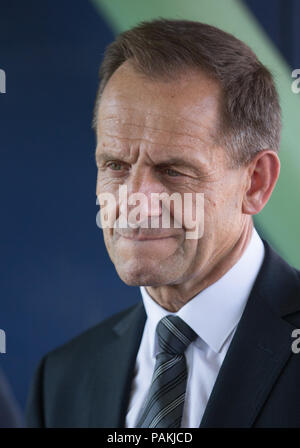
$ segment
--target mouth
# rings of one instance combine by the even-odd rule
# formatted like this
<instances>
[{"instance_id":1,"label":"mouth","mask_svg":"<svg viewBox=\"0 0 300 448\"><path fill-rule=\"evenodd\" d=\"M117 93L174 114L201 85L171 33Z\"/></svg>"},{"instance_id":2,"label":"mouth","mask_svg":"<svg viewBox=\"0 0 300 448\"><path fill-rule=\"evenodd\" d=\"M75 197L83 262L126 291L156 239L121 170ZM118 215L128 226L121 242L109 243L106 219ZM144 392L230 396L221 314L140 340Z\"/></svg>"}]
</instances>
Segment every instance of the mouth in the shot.
<instances>
[{"instance_id":1,"label":"mouth","mask_svg":"<svg viewBox=\"0 0 300 448\"><path fill-rule=\"evenodd\" d=\"M137 236L133 237L122 235L120 236L122 237L129 240L136 241L154 241L161 240L165 239L174 238L174 236L169 236L153 237Z\"/></svg>"},{"instance_id":2,"label":"mouth","mask_svg":"<svg viewBox=\"0 0 300 448\"><path fill-rule=\"evenodd\" d=\"M177 235L173 234L171 235L169 234L163 234L162 232L155 234L147 234L139 232L140 231L134 232L122 232L122 229L118 229L118 232L117 230L118 235L125 239L133 241L145 242L146 241L156 241L174 238Z\"/></svg>"}]
</instances>

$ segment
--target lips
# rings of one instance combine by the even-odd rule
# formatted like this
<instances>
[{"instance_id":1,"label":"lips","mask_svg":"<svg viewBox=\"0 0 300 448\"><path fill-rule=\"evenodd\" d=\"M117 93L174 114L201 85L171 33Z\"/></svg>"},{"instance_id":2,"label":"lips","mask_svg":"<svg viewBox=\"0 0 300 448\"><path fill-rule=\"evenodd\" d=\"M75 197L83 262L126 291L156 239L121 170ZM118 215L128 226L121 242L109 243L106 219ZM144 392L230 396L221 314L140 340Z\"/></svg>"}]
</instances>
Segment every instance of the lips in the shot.
<instances>
[{"instance_id":1,"label":"lips","mask_svg":"<svg viewBox=\"0 0 300 448\"><path fill-rule=\"evenodd\" d=\"M157 240L176 237L178 234L173 233L173 234L168 233L164 232L161 230L158 232L143 232L139 230L135 231L128 231L128 229L116 229L117 233L124 238L131 240L138 241L146 241Z\"/></svg>"}]
</instances>

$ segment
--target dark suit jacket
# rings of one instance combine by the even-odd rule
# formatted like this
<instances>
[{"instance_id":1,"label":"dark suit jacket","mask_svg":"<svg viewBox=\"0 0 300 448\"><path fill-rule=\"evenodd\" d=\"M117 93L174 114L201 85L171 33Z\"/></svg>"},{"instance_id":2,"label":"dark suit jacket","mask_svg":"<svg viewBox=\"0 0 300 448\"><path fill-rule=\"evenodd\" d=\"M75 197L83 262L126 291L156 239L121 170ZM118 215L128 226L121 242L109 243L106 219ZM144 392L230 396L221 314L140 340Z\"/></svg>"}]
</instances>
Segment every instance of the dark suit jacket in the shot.
<instances>
[{"instance_id":1,"label":"dark suit jacket","mask_svg":"<svg viewBox=\"0 0 300 448\"><path fill-rule=\"evenodd\" d=\"M19 428L24 426L23 417L14 397L11 389L2 371L0 369L0 428Z\"/></svg>"},{"instance_id":2,"label":"dark suit jacket","mask_svg":"<svg viewBox=\"0 0 300 448\"><path fill-rule=\"evenodd\" d=\"M300 328L300 272L290 266L264 241L266 251L265 258L232 341L220 370L200 425L200 427L300 427L300 353L295 355L291 349L293 339L291 335L294 328ZM96 427L117 428L124 427L136 357L142 335L146 317L143 301L111 317L43 358L37 370L28 401L27 422L30 427Z\"/></svg>"}]
</instances>

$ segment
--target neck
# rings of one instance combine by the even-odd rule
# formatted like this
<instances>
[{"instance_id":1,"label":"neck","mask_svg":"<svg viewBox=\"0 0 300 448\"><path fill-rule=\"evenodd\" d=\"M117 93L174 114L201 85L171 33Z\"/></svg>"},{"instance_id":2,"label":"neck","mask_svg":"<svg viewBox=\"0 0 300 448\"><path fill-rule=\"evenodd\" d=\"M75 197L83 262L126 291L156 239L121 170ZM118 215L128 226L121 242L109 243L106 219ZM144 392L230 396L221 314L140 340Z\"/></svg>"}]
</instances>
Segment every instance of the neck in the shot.
<instances>
[{"instance_id":1,"label":"neck","mask_svg":"<svg viewBox=\"0 0 300 448\"><path fill-rule=\"evenodd\" d=\"M240 236L230 248L228 248L221 258L214 266L210 268L201 276L197 277L191 281L187 281L177 285L167 285L155 287L147 286L146 289L149 295L162 307L171 312L176 312L189 301L198 294L212 284L221 278L239 260L246 249L251 239L253 228L253 223L251 218L247 223Z\"/></svg>"}]
</instances>

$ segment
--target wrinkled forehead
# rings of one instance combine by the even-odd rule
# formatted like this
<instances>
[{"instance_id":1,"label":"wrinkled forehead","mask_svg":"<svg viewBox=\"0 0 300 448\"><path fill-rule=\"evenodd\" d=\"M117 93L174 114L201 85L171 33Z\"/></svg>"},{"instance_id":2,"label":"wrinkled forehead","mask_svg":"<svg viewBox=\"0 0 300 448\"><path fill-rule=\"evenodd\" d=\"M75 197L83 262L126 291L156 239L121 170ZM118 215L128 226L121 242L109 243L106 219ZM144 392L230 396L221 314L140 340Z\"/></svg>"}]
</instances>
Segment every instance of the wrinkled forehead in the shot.
<instances>
[{"instance_id":1,"label":"wrinkled forehead","mask_svg":"<svg viewBox=\"0 0 300 448\"><path fill-rule=\"evenodd\" d=\"M180 130L195 137L199 134L214 135L218 124L218 118L220 99L220 88L216 82L203 73L195 72L183 74L172 80L164 80L152 79L134 70L132 66L125 63L112 75L103 92L99 107L97 131L101 133L108 128L115 128L123 132L128 132L127 124L131 123L139 127L155 128L171 132L175 129Z\"/></svg>"}]
</instances>

